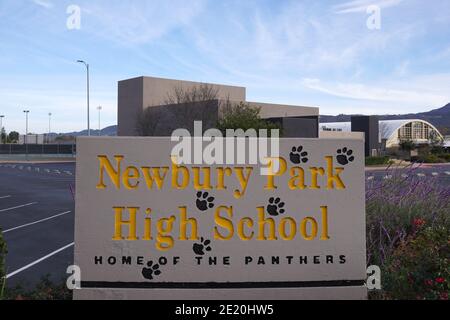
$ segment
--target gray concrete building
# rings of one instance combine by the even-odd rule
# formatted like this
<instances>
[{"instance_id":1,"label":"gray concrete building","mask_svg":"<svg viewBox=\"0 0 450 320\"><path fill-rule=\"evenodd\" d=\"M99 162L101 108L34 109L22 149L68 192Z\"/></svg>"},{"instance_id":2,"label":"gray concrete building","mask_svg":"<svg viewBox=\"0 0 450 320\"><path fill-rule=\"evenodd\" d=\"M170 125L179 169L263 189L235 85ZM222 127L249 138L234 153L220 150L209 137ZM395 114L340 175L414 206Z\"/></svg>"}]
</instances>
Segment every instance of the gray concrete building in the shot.
<instances>
[{"instance_id":1,"label":"gray concrete building","mask_svg":"<svg viewBox=\"0 0 450 320\"><path fill-rule=\"evenodd\" d=\"M203 130L214 128L221 116L224 106L230 103L238 104L242 102L261 109L260 116L264 119L280 123L283 127L283 137L294 137L317 138L319 134L319 109L314 107L294 106L251 102L246 100L246 88L235 86L194 82L150 77L140 77L121 81L118 85L118 136L139 136L138 123L140 118L144 115L143 111L152 108L151 125L146 135L155 136L168 136L176 129L181 128L192 129L194 121L203 121ZM206 85L214 90L215 98L211 100L186 103L173 103L173 96L177 91L187 91Z\"/></svg>"}]
</instances>

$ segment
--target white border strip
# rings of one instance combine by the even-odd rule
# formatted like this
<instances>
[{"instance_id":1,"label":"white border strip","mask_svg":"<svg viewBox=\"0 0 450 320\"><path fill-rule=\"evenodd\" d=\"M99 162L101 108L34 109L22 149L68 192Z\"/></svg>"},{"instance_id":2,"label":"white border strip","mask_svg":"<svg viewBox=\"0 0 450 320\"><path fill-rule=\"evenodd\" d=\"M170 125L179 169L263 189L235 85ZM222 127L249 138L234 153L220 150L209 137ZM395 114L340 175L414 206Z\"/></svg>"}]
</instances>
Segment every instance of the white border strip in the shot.
<instances>
[{"instance_id":1,"label":"white border strip","mask_svg":"<svg viewBox=\"0 0 450 320\"><path fill-rule=\"evenodd\" d=\"M35 261L11 273L7 275L6 274L6 279L8 279L30 268L39 263L44 261L53 256L75 245L72 243L59 249Z\"/></svg>"},{"instance_id":2,"label":"white border strip","mask_svg":"<svg viewBox=\"0 0 450 320\"><path fill-rule=\"evenodd\" d=\"M4 196L0 197L0 199L12 198L11 197L10 195L6 195L8 196Z\"/></svg>"},{"instance_id":3,"label":"white border strip","mask_svg":"<svg viewBox=\"0 0 450 320\"><path fill-rule=\"evenodd\" d=\"M3 234L20 229L33 225L47 221L64 215L71 213L71 211L68 211L61 213L47 218L30 223L26 224L16 227L3 231Z\"/></svg>"}]
</instances>

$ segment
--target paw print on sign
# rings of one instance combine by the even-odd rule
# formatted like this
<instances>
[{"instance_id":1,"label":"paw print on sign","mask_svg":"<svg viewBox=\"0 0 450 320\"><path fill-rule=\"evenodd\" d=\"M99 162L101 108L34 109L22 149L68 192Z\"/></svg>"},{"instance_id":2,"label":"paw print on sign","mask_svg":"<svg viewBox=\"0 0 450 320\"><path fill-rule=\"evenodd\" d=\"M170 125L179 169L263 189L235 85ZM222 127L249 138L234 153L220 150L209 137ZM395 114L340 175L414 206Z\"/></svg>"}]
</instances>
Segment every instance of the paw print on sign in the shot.
<instances>
[{"instance_id":1,"label":"paw print on sign","mask_svg":"<svg viewBox=\"0 0 450 320\"><path fill-rule=\"evenodd\" d=\"M206 211L214 207L214 202L215 198L211 196L212 197L210 197L208 192L198 192L197 195L197 199L196 204L198 209L202 211Z\"/></svg>"},{"instance_id":2,"label":"paw print on sign","mask_svg":"<svg viewBox=\"0 0 450 320\"><path fill-rule=\"evenodd\" d=\"M149 261L147 264L147 268L143 268L142 273L143 277L148 280L153 280L154 278L154 276L158 276L161 274L160 267L158 264L154 264L153 261Z\"/></svg>"},{"instance_id":3,"label":"paw print on sign","mask_svg":"<svg viewBox=\"0 0 450 320\"><path fill-rule=\"evenodd\" d=\"M347 148L345 148L337 150L337 161L339 164L344 166L355 160L355 158L353 155L353 150L351 150Z\"/></svg>"},{"instance_id":4,"label":"paw print on sign","mask_svg":"<svg viewBox=\"0 0 450 320\"><path fill-rule=\"evenodd\" d=\"M212 249L210 245L212 241L203 238L203 237L200 239L200 243L196 243L193 245L193 249L194 253L200 256L201 256L205 255L205 251L210 252Z\"/></svg>"},{"instance_id":5,"label":"paw print on sign","mask_svg":"<svg viewBox=\"0 0 450 320\"><path fill-rule=\"evenodd\" d=\"M268 207L267 205L267 210L270 216L278 216L284 214L285 212L284 208L285 204L283 201L282 203L280 198L270 198L269 203Z\"/></svg>"},{"instance_id":6,"label":"paw print on sign","mask_svg":"<svg viewBox=\"0 0 450 320\"><path fill-rule=\"evenodd\" d=\"M292 163L296 164L307 163L309 159L307 158L308 156L308 152L304 151L302 150L304 150L303 146L298 146L300 147L294 147L293 146L292 151L290 154L290 159Z\"/></svg>"}]
</instances>

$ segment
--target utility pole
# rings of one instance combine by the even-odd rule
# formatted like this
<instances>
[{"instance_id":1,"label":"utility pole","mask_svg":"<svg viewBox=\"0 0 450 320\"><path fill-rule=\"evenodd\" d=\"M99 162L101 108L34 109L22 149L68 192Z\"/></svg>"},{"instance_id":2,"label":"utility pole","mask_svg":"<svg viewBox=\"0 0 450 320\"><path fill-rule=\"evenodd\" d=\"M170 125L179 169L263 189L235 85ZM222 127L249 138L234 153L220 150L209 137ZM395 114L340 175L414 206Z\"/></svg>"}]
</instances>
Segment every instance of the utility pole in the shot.
<instances>
[{"instance_id":1,"label":"utility pole","mask_svg":"<svg viewBox=\"0 0 450 320\"><path fill-rule=\"evenodd\" d=\"M98 112L98 125L99 131L98 135L101 136L101 116L102 106L98 106L97 108Z\"/></svg>"},{"instance_id":2,"label":"utility pole","mask_svg":"<svg viewBox=\"0 0 450 320\"><path fill-rule=\"evenodd\" d=\"M51 119L52 113L48 113L49 119L48 135L48 138L47 141L49 145L50 143L51 127Z\"/></svg>"},{"instance_id":3,"label":"utility pole","mask_svg":"<svg viewBox=\"0 0 450 320\"><path fill-rule=\"evenodd\" d=\"M24 110L23 112L25 113L26 117L26 130L24 140L26 148L26 160L28 160L28 114L31 112L28 110Z\"/></svg>"},{"instance_id":4,"label":"utility pole","mask_svg":"<svg viewBox=\"0 0 450 320\"><path fill-rule=\"evenodd\" d=\"M77 62L85 65L87 73L87 124L88 136L90 136L91 135L90 130L90 83L89 68L89 64L82 60L78 60Z\"/></svg>"}]
</instances>

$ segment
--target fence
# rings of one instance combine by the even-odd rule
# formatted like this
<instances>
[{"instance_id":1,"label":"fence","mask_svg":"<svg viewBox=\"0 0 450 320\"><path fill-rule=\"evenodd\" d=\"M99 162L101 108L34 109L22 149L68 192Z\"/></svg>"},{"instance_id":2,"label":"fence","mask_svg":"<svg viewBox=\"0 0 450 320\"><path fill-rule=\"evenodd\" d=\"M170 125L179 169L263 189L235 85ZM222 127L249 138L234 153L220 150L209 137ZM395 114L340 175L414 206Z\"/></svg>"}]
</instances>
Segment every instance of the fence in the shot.
<instances>
[{"instance_id":1,"label":"fence","mask_svg":"<svg viewBox=\"0 0 450 320\"><path fill-rule=\"evenodd\" d=\"M76 154L76 144L38 144L40 145L32 144L25 145L23 144L0 144L0 155L19 155L23 154L38 155L72 155L72 156Z\"/></svg>"}]
</instances>

